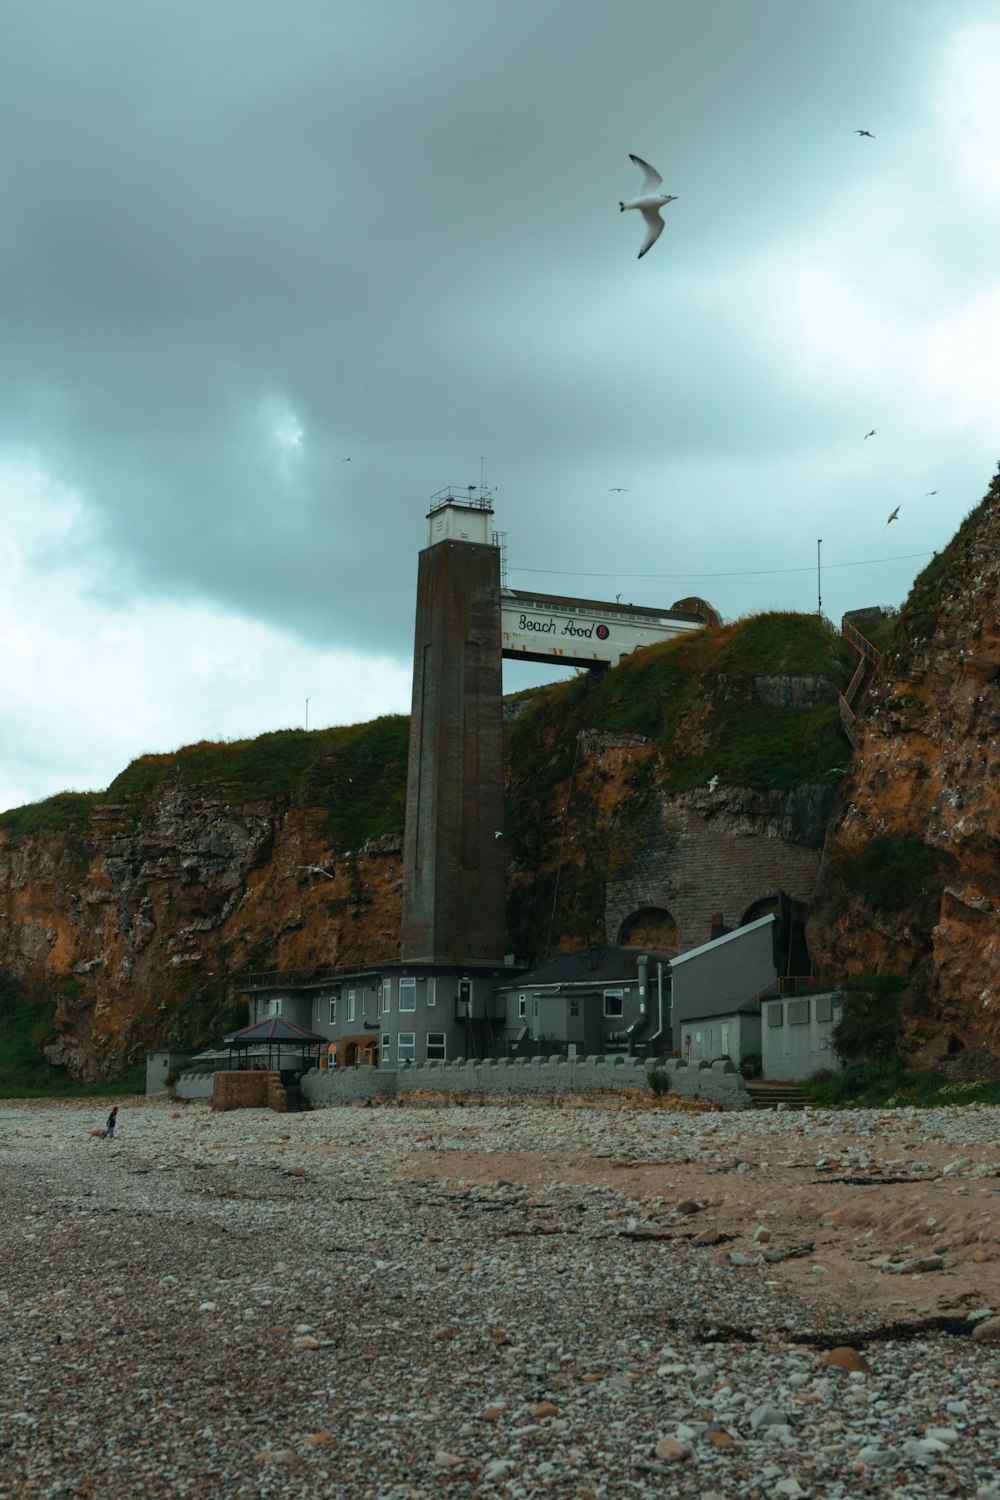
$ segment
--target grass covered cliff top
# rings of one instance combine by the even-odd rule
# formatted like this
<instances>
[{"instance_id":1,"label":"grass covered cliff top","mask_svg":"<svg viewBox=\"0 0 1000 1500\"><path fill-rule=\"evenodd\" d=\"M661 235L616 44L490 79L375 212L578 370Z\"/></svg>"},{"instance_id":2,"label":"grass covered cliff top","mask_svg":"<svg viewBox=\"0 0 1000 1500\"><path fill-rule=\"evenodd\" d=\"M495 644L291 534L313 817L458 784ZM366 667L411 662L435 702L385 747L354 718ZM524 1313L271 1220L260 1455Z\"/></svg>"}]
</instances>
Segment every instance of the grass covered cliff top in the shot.
<instances>
[{"instance_id":1,"label":"grass covered cliff top","mask_svg":"<svg viewBox=\"0 0 1000 1500\"><path fill-rule=\"evenodd\" d=\"M785 790L830 779L845 767L849 750L838 729L839 717L836 700L794 707L775 707L761 679L816 678L831 684L830 697L849 680L856 659L853 650L818 616L776 612L754 616L729 625L699 630L634 654L599 682L583 676L549 690L543 700L510 727L507 742L512 771L573 741L580 730L639 735L657 747L664 790L677 793L717 777L728 784L763 790Z\"/></svg>"},{"instance_id":2,"label":"grass covered cliff top","mask_svg":"<svg viewBox=\"0 0 1000 1500\"><path fill-rule=\"evenodd\" d=\"M915 646L933 635L940 621L944 605L965 587L976 571L976 554L997 544L989 538L988 529L1000 500L1000 468L984 497L967 515L953 538L916 577L906 601L897 615L884 622L874 633L875 644L885 651L897 651L897 666L905 667Z\"/></svg>"},{"instance_id":3,"label":"grass covered cliff top","mask_svg":"<svg viewBox=\"0 0 1000 1500\"><path fill-rule=\"evenodd\" d=\"M758 678L816 676L843 686L853 667L853 652L825 622L812 615L772 613L691 634L635 654L597 683L588 674L527 695L532 703L507 730L508 757L517 775L572 741L580 729L643 735L660 750L667 791L682 790L716 774L731 784L760 788L786 788L825 779L847 760L847 747L838 737L836 704L780 709L761 702L754 688ZM238 811L277 804L323 810L327 835L338 852L403 829L409 718L388 715L363 725L315 730L283 730L236 742L201 742L170 753L140 756L101 793L65 793L0 814L0 829L15 835L63 831L82 836L99 820L123 831L140 825L155 804L173 791L224 802Z\"/></svg>"}]
</instances>

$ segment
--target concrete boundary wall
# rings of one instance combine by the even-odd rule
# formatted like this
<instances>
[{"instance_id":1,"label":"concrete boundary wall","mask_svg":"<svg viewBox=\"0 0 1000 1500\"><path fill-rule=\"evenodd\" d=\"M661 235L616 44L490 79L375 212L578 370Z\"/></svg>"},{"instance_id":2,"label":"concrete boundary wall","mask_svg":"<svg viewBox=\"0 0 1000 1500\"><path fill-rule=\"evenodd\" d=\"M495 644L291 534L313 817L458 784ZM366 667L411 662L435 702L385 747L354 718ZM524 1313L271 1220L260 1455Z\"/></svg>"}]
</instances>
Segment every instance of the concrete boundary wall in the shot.
<instances>
[{"instance_id":1,"label":"concrete boundary wall","mask_svg":"<svg viewBox=\"0 0 1000 1500\"><path fill-rule=\"evenodd\" d=\"M398 1095L420 1090L479 1095L546 1095L554 1093L602 1092L625 1088L645 1088L650 1063L640 1058L565 1058L435 1062L398 1069L347 1068L310 1071L302 1081L302 1093L317 1105L356 1102L369 1098ZM657 1066L668 1075L671 1092L738 1108L749 1107L749 1098L744 1080L728 1060L690 1064L675 1059Z\"/></svg>"},{"instance_id":2,"label":"concrete boundary wall","mask_svg":"<svg viewBox=\"0 0 1000 1500\"><path fill-rule=\"evenodd\" d=\"M214 1073L197 1071L181 1073L176 1082L174 1092L175 1098L186 1099L211 1099L213 1092Z\"/></svg>"}]
</instances>

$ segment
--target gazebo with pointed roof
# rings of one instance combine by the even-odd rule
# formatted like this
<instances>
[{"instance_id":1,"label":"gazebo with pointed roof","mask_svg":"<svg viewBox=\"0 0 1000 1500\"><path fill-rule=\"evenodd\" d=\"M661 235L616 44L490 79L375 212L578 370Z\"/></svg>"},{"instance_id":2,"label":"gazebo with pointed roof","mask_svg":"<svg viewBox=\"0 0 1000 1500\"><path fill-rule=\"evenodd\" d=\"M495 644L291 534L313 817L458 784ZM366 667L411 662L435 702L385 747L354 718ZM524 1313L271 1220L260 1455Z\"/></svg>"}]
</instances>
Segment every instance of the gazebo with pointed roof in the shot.
<instances>
[{"instance_id":1,"label":"gazebo with pointed roof","mask_svg":"<svg viewBox=\"0 0 1000 1500\"><path fill-rule=\"evenodd\" d=\"M231 1065L236 1068L261 1067L266 1048L266 1066L270 1071L275 1065L280 1072L282 1065L282 1054L292 1051L301 1057L301 1067L303 1072L318 1064L320 1050L328 1043L328 1038L308 1030L280 1017L270 1017L224 1037L224 1043L229 1049ZM240 1055L239 1062L233 1062L234 1053Z\"/></svg>"}]
</instances>

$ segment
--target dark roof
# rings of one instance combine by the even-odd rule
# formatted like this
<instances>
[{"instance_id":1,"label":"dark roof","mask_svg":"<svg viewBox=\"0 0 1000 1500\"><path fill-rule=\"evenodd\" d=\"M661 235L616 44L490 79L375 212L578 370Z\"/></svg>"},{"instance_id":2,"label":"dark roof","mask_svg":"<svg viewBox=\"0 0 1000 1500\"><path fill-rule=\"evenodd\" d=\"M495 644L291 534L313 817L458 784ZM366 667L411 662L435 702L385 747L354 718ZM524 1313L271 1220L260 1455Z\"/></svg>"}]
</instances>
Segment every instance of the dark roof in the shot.
<instances>
[{"instance_id":1,"label":"dark roof","mask_svg":"<svg viewBox=\"0 0 1000 1500\"><path fill-rule=\"evenodd\" d=\"M645 951L653 967L658 959L666 963L671 955L658 951L608 947L601 949L589 949L574 953L558 954L537 968L506 985L502 988L525 988L533 986L574 984L603 985L636 980L638 975L638 959Z\"/></svg>"},{"instance_id":2,"label":"dark roof","mask_svg":"<svg viewBox=\"0 0 1000 1500\"><path fill-rule=\"evenodd\" d=\"M239 1048L253 1045L264 1042L287 1042L308 1044L325 1043L329 1038L312 1032L280 1017L272 1017L232 1033L224 1039L227 1045Z\"/></svg>"}]
</instances>

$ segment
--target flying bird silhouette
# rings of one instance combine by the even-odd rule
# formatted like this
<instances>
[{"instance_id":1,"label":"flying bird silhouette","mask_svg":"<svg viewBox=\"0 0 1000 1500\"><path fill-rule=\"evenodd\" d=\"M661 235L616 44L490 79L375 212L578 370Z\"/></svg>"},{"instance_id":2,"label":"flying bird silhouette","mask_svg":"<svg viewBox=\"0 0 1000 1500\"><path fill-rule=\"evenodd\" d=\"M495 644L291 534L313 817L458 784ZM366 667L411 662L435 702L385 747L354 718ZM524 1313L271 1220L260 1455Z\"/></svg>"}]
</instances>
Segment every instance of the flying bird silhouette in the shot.
<instances>
[{"instance_id":1,"label":"flying bird silhouette","mask_svg":"<svg viewBox=\"0 0 1000 1500\"><path fill-rule=\"evenodd\" d=\"M925 497L938 495L938 491L936 489L926 493Z\"/></svg>"},{"instance_id":2,"label":"flying bird silhouette","mask_svg":"<svg viewBox=\"0 0 1000 1500\"><path fill-rule=\"evenodd\" d=\"M342 458L342 463L344 463L352 461L351 457L350 456L343 459Z\"/></svg>"},{"instance_id":3,"label":"flying bird silhouette","mask_svg":"<svg viewBox=\"0 0 1000 1500\"><path fill-rule=\"evenodd\" d=\"M877 429L872 429L865 434L865 440L876 434Z\"/></svg>"},{"instance_id":4,"label":"flying bird silhouette","mask_svg":"<svg viewBox=\"0 0 1000 1500\"><path fill-rule=\"evenodd\" d=\"M663 194L656 191L662 184L662 176L651 166L630 152L630 159L643 173L640 195L631 201L620 201L620 211L635 209L641 212L647 226L647 232L639 253L639 259L645 255L660 236L664 226L660 211L668 203L676 200L676 195Z\"/></svg>"},{"instance_id":5,"label":"flying bird silhouette","mask_svg":"<svg viewBox=\"0 0 1000 1500\"><path fill-rule=\"evenodd\" d=\"M628 493L629 491L622 487L611 487L608 492L619 493Z\"/></svg>"},{"instance_id":6,"label":"flying bird silhouette","mask_svg":"<svg viewBox=\"0 0 1000 1500\"><path fill-rule=\"evenodd\" d=\"M331 881L336 877L328 871L316 865L309 864L307 865L299 865L297 868L322 875Z\"/></svg>"},{"instance_id":7,"label":"flying bird silhouette","mask_svg":"<svg viewBox=\"0 0 1000 1500\"><path fill-rule=\"evenodd\" d=\"M898 505L894 510L889 516L886 524L889 524L898 518L899 512L900 507Z\"/></svg>"},{"instance_id":8,"label":"flying bird silhouette","mask_svg":"<svg viewBox=\"0 0 1000 1500\"><path fill-rule=\"evenodd\" d=\"M707 784L710 791L714 793L719 781L719 776L715 773Z\"/></svg>"},{"instance_id":9,"label":"flying bird silhouette","mask_svg":"<svg viewBox=\"0 0 1000 1500\"><path fill-rule=\"evenodd\" d=\"M874 134L866 129L857 129L854 133L860 137L865 137L873 139L875 138Z\"/></svg>"}]
</instances>

